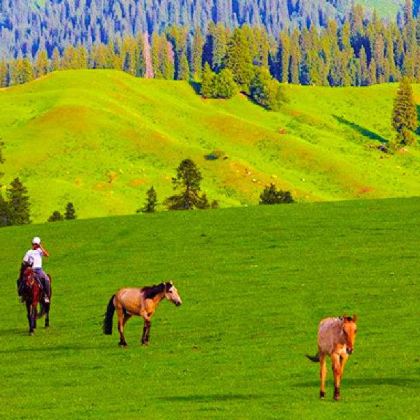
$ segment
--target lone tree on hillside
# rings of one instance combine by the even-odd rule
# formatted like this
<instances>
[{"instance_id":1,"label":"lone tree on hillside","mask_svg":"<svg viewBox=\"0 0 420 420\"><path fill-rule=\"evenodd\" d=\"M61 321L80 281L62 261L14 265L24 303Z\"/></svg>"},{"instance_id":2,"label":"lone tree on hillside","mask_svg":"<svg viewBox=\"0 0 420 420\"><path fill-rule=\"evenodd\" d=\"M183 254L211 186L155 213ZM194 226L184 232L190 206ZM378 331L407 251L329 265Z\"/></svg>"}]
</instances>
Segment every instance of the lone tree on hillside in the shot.
<instances>
[{"instance_id":1,"label":"lone tree on hillside","mask_svg":"<svg viewBox=\"0 0 420 420\"><path fill-rule=\"evenodd\" d=\"M179 191L179 194L174 195L166 199L165 203L169 210L191 210L195 208L202 209L209 208L209 204L205 194L200 195L200 183L202 180L202 175L194 162L190 159L186 159L182 161L177 169L176 177L172 179L174 189Z\"/></svg>"},{"instance_id":2,"label":"lone tree on hillside","mask_svg":"<svg viewBox=\"0 0 420 420\"><path fill-rule=\"evenodd\" d=\"M392 124L397 133L396 142L396 147L414 144L415 138L413 131L417 130L418 125L416 105L413 96L412 88L408 78L403 78L400 84L395 98L392 119Z\"/></svg>"},{"instance_id":3,"label":"lone tree on hillside","mask_svg":"<svg viewBox=\"0 0 420 420\"><path fill-rule=\"evenodd\" d=\"M10 225L22 225L31 223L30 216L30 206L29 197L27 194L28 192L26 188L22 183L19 178L15 178L11 183L7 190L8 203L9 219Z\"/></svg>"},{"instance_id":4,"label":"lone tree on hillside","mask_svg":"<svg viewBox=\"0 0 420 420\"><path fill-rule=\"evenodd\" d=\"M268 205L286 203L293 203L294 200L290 192L288 191L277 190L276 186L274 184L270 184L270 186L266 186L262 193L260 195L260 200L259 205Z\"/></svg>"},{"instance_id":5,"label":"lone tree on hillside","mask_svg":"<svg viewBox=\"0 0 420 420\"><path fill-rule=\"evenodd\" d=\"M156 212L156 208L158 203L157 198L157 194L153 186L147 191L147 193L146 202L143 208L137 210L137 213L141 212L146 213L152 213Z\"/></svg>"},{"instance_id":6,"label":"lone tree on hillside","mask_svg":"<svg viewBox=\"0 0 420 420\"><path fill-rule=\"evenodd\" d=\"M73 220L77 218L76 212L74 206L72 202L68 202L66 206L64 217L65 220Z\"/></svg>"}]
</instances>

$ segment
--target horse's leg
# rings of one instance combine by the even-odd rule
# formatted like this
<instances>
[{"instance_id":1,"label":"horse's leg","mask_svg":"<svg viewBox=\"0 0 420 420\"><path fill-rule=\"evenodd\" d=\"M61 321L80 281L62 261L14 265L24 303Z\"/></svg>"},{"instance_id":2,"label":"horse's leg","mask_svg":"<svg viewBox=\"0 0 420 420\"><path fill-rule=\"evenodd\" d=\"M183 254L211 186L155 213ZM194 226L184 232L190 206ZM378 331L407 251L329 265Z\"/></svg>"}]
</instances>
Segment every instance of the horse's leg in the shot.
<instances>
[{"instance_id":1,"label":"horse's leg","mask_svg":"<svg viewBox=\"0 0 420 420\"><path fill-rule=\"evenodd\" d=\"M27 312L27 317L29 325L29 334L33 335L33 328L32 317L31 304L28 302L26 302Z\"/></svg>"},{"instance_id":2,"label":"horse's leg","mask_svg":"<svg viewBox=\"0 0 420 420\"><path fill-rule=\"evenodd\" d=\"M336 353L331 354L333 368L334 378L334 399L339 401L340 397L340 389L341 375L342 367L341 369L340 355Z\"/></svg>"},{"instance_id":3,"label":"horse's leg","mask_svg":"<svg viewBox=\"0 0 420 420\"><path fill-rule=\"evenodd\" d=\"M122 346L127 346L127 342L126 342L123 331L124 331L124 323L125 325L124 318L124 312L121 306L119 304L116 309L117 310L118 320L118 329L120 336L120 340L119 345Z\"/></svg>"},{"instance_id":4,"label":"horse's leg","mask_svg":"<svg viewBox=\"0 0 420 420\"><path fill-rule=\"evenodd\" d=\"M149 336L151 323L150 320L146 319L144 319L144 325L142 339L141 341L143 345L147 345L149 341Z\"/></svg>"},{"instance_id":5,"label":"horse's leg","mask_svg":"<svg viewBox=\"0 0 420 420\"><path fill-rule=\"evenodd\" d=\"M320 388L320 397L322 400L325 396L325 384L327 371L326 364L326 354L322 353L320 353L320 383L321 381Z\"/></svg>"},{"instance_id":6,"label":"horse's leg","mask_svg":"<svg viewBox=\"0 0 420 420\"><path fill-rule=\"evenodd\" d=\"M44 303L45 317L45 328L48 328L49 326L49 315L50 307L50 303Z\"/></svg>"},{"instance_id":7,"label":"horse's leg","mask_svg":"<svg viewBox=\"0 0 420 420\"><path fill-rule=\"evenodd\" d=\"M33 324L33 328L36 329L37 316L38 312L37 309L37 305L33 305L32 308L32 314Z\"/></svg>"},{"instance_id":8,"label":"horse's leg","mask_svg":"<svg viewBox=\"0 0 420 420\"><path fill-rule=\"evenodd\" d=\"M347 362L349 357L347 353L343 353L341 356L341 370L340 379L341 381L343 376L344 370L344 368Z\"/></svg>"}]
</instances>

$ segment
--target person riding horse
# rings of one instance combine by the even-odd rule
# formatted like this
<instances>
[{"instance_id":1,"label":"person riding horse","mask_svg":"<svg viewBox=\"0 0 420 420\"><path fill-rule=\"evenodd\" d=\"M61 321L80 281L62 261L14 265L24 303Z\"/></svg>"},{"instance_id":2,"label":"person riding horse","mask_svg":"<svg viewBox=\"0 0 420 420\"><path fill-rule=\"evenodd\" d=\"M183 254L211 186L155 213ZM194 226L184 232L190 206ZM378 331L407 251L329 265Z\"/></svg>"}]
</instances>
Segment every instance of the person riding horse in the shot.
<instances>
[{"instance_id":1,"label":"person riding horse","mask_svg":"<svg viewBox=\"0 0 420 420\"><path fill-rule=\"evenodd\" d=\"M50 277L42 270L42 256L49 257L49 253L41 244L41 239L38 237L34 237L32 240L32 248L27 251L23 259L20 278L21 282L23 277L22 273L26 267L30 266L34 270L36 280L38 281L41 287L44 292L44 297L45 303L49 303L51 292ZM19 284L19 296L22 292L21 284Z\"/></svg>"}]
</instances>

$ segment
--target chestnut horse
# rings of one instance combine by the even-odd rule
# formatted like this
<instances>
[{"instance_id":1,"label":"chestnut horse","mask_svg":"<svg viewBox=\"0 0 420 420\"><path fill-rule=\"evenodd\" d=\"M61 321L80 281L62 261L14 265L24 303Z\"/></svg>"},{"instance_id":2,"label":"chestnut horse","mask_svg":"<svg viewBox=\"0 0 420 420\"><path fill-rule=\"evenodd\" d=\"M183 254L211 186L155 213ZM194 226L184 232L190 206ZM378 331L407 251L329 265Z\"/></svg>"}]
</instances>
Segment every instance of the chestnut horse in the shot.
<instances>
[{"instance_id":1,"label":"chestnut horse","mask_svg":"<svg viewBox=\"0 0 420 420\"><path fill-rule=\"evenodd\" d=\"M318 353L314 356L307 356L311 361L320 363L320 377L321 381L320 390L320 397L322 400L325 396L326 364L326 358L328 354L331 358L334 377L334 400L340 400L340 385L345 365L349 356L353 353L355 340L357 331L357 316L353 314L353 318L345 316L337 318L327 318L320 321L318 335Z\"/></svg>"},{"instance_id":2,"label":"chestnut horse","mask_svg":"<svg viewBox=\"0 0 420 420\"><path fill-rule=\"evenodd\" d=\"M182 301L177 290L172 282L166 282L154 286L139 288L124 288L119 290L116 294L112 296L108 304L103 324L103 330L105 334L112 335L113 319L113 314L116 309L118 317L118 329L120 336L119 346L127 346L123 331L126 323L133 315L141 316L144 320L144 324L143 333L141 341L143 345L149 344L149 339L151 324L151 318L160 302L165 298L172 302L177 306L181 305Z\"/></svg>"},{"instance_id":3,"label":"chestnut horse","mask_svg":"<svg viewBox=\"0 0 420 420\"><path fill-rule=\"evenodd\" d=\"M21 291L22 302L25 302L27 310L27 316L29 324L29 333L33 335L36 325L36 320L45 314L45 327L49 327L49 320L50 302L46 303L44 300L44 293L39 283L35 277L36 275L31 266L23 263L21 268L19 281L20 283L19 287ZM41 310L38 314L38 303ZM51 277L49 276L51 282Z\"/></svg>"}]
</instances>

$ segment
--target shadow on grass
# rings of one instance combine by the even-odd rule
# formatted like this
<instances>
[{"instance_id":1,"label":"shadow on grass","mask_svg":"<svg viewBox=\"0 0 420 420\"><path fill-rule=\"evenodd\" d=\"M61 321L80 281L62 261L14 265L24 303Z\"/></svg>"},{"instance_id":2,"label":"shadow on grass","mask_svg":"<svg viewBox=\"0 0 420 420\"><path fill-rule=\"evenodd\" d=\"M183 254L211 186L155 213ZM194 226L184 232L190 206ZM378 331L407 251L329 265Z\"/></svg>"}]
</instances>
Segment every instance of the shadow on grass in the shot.
<instances>
[{"instance_id":1,"label":"shadow on grass","mask_svg":"<svg viewBox=\"0 0 420 420\"><path fill-rule=\"evenodd\" d=\"M201 89L201 84L197 82L193 81L189 81L190 86L193 88L194 92L198 95L200 95Z\"/></svg>"},{"instance_id":2,"label":"shadow on grass","mask_svg":"<svg viewBox=\"0 0 420 420\"><path fill-rule=\"evenodd\" d=\"M416 379L411 378L395 377L386 377L384 378L344 378L342 382L344 386L352 386L356 388L360 387L383 386L393 386L406 388L407 387L416 388L420 388L420 382ZM298 387L319 387L321 381L317 380L298 383L291 386Z\"/></svg>"},{"instance_id":3,"label":"shadow on grass","mask_svg":"<svg viewBox=\"0 0 420 420\"><path fill-rule=\"evenodd\" d=\"M11 349L5 350L0 350L0 354L10 354L11 352L16 353L40 353L49 352L84 351L103 349L103 346L94 346L72 345L73 344L65 345L56 345L50 346L47 344L42 347L34 347L30 346L25 348L21 348L10 350ZM31 340L34 340L37 333L32 337L26 332L20 336L28 336L28 344L31 344Z\"/></svg>"},{"instance_id":4,"label":"shadow on grass","mask_svg":"<svg viewBox=\"0 0 420 420\"><path fill-rule=\"evenodd\" d=\"M378 141L383 144L385 144L389 143L389 141L383 137L374 132L371 131L361 126L342 117L333 114L333 118L337 120L339 122L353 129L369 139Z\"/></svg>"},{"instance_id":5,"label":"shadow on grass","mask_svg":"<svg viewBox=\"0 0 420 420\"><path fill-rule=\"evenodd\" d=\"M28 329L18 328L10 328L8 329L1 329L0 332L0 337L19 336L29 336Z\"/></svg>"},{"instance_id":6,"label":"shadow on grass","mask_svg":"<svg viewBox=\"0 0 420 420\"><path fill-rule=\"evenodd\" d=\"M211 402L234 401L246 401L258 399L268 398L272 398L272 395L240 394L214 394L204 395L190 394L192 395L170 396L160 397L157 399L162 400L176 402L189 402L206 403Z\"/></svg>"}]
</instances>

